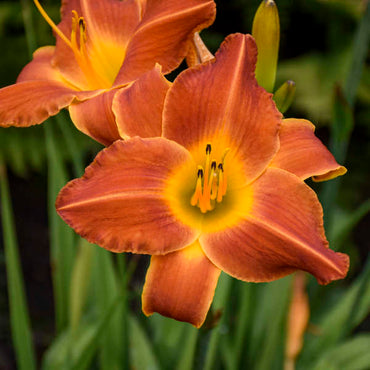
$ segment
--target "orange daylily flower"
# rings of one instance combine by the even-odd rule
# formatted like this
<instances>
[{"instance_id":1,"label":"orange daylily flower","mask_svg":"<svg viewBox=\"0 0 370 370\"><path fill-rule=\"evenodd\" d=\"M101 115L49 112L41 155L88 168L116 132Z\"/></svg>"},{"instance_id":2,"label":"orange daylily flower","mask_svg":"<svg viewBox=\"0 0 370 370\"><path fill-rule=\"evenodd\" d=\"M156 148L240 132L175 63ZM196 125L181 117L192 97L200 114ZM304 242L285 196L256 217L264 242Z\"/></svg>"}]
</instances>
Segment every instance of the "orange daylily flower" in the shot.
<instances>
[{"instance_id":1,"label":"orange daylily flower","mask_svg":"<svg viewBox=\"0 0 370 370\"><path fill-rule=\"evenodd\" d=\"M131 135L148 136L159 136L161 132L161 119L164 97L170 84L162 75L170 72L176 68L185 57L194 33L210 25L215 18L215 5L213 0L189 0L185 1L167 0L102 0L98 1L78 0L62 0L61 21L57 27L40 6L38 1L34 0L41 13L52 27L56 37L56 46L48 46L40 48L34 53L33 60L21 71L16 84L0 89L0 127L12 126L25 127L40 123L63 108L68 106L72 120L78 129L107 146L118 138L126 138ZM150 117L152 121L150 128L146 127L145 116L139 122L131 120L133 111L146 110L149 104L151 108ZM120 116L119 122L115 120L116 114Z\"/></svg>"},{"instance_id":2,"label":"orange daylily flower","mask_svg":"<svg viewBox=\"0 0 370 370\"><path fill-rule=\"evenodd\" d=\"M61 190L56 203L57 211L65 221L86 239L114 252L146 253L152 256L142 296L143 312L148 315L157 312L176 319L189 322L198 327L202 325L213 298L215 288L221 269L236 278L251 282L264 282L278 279L297 270L309 271L322 284L345 277L349 264L348 256L330 250L324 233L322 209L316 195L303 181L311 176L332 177L346 171L334 159L324 146L313 134L313 126L305 120L284 120L276 108L269 93L257 85L254 74L257 50L253 39L250 35L235 34L228 37L212 61L188 69L179 75L169 90L165 100L162 138L133 138L126 141L119 140L98 154L95 160L87 169L83 177L72 181Z\"/></svg>"}]
</instances>

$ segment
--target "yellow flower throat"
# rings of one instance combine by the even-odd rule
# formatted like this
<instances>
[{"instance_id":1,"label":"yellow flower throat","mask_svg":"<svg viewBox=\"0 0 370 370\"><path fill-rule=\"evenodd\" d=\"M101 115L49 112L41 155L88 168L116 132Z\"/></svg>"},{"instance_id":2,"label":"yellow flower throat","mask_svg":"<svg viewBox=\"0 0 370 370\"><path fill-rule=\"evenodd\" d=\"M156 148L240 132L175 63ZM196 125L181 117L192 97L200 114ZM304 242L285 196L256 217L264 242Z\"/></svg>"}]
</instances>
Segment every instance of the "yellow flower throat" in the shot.
<instances>
[{"instance_id":1,"label":"yellow flower throat","mask_svg":"<svg viewBox=\"0 0 370 370\"><path fill-rule=\"evenodd\" d=\"M38 0L33 0L36 6L43 17L55 32L70 48L73 52L76 60L81 70L84 74L91 88L95 89L109 87L111 86L111 82L109 81L96 71L89 57L86 47L86 43L87 39L86 34L86 24L84 18L79 16L75 10L72 11L72 23L70 39L60 30L41 6Z\"/></svg>"},{"instance_id":2,"label":"yellow flower throat","mask_svg":"<svg viewBox=\"0 0 370 370\"><path fill-rule=\"evenodd\" d=\"M226 149L222 157L221 162L217 163L215 160L211 160L211 153L212 149L211 144L207 144L206 149L206 156L204 169L202 166L198 166L197 173L197 179L194 193L191 198L190 202L192 206L198 206L203 214L214 209L216 204L221 202L227 190L227 179L224 167L224 161L226 156L230 149Z\"/></svg>"}]
</instances>

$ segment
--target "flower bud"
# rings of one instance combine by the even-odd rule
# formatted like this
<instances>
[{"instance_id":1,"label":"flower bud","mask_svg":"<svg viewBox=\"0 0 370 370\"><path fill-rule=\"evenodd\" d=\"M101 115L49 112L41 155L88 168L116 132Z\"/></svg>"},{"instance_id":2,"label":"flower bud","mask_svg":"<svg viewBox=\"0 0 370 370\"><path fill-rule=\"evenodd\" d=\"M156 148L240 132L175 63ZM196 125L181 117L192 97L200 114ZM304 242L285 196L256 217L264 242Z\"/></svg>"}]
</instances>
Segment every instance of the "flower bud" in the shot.
<instances>
[{"instance_id":1,"label":"flower bud","mask_svg":"<svg viewBox=\"0 0 370 370\"><path fill-rule=\"evenodd\" d=\"M267 91L272 92L274 88L278 56L280 33L280 28L278 11L275 2L272 0L263 0L256 12L253 23L252 34L256 41L258 50L258 54L256 70L256 78L260 86L264 87Z\"/></svg>"},{"instance_id":2,"label":"flower bud","mask_svg":"<svg viewBox=\"0 0 370 370\"><path fill-rule=\"evenodd\" d=\"M296 87L295 82L291 80L288 80L278 88L278 89L274 94L273 98L279 111L282 113L286 112L288 110L292 103L295 95Z\"/></svg>"}]
</instances>

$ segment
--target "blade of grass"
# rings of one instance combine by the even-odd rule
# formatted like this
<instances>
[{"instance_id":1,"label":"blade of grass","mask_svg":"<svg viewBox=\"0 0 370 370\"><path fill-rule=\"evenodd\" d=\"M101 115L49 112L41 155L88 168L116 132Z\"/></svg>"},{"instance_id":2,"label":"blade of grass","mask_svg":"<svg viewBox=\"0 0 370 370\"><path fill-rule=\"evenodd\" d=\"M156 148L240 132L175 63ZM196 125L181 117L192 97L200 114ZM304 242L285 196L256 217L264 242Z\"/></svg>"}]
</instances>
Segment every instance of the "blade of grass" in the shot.
<instances>
[{"instance_id":1,"label":"blade of grass","mask_svg":"<svg viewBox=\"0 0 370 370\"><path fill-rule=\"evenodd\" d=\"M154 333L154 334L151 338L157 357L159 358L164 369L173 369L173 364L178 361L179 353L178 349L182 347L186 333L186 329L191 325L162 316L158 314L154 314L147 320L150 325L150 331Z\"/></svg>"},{"instance_id":2,"label":"blade of grass","mask_svg":"<svg viewBox=\"0 0 370 370\"><path fill-rule=\"evenodd\" d=\"M345 162L346 155L351 133L353 127L352 112L352 108L354 104L357 91L366 60L370 36L370 4L368 1L364 15L359 25L355 36L352 55L352 61L344 88L343 93L338 89L336 90L334 106L334 116L332 128L331 139L329 147L331 151L334 155L338 162L343 163ZM330 228L331 218L331 214L335 200L337 196L340 182L340 178L324 183L320 198L323 204L325 212L325 219L326 225Z\"/></svg>"},{"instance_id":3,"label":"blade of grass","mask_svg":"<svg viewBox=\"0 0 370 370\"><path fill-rule=\"evenodd\" d=\"M18 369L23 370L31 370L36 369L36 363L34 350L32 340L32 334L22 274L17 243L16 234L8 184L5 167L0 157L0 178L2 223L6 266L11 328L12 338Z\"/></svg>"},{"instance_id":4,"label":"blade of grass","mask_svg":"<svg viewBox=\"0 0 370 370\"><path fill-rule=\"evenodd\" d=\"M73 171L75 176L80 176L84 173L83 158L82 152L79 149L77 141L75 135L71 132L72 126L71 128L71 123L61 116L62 112L55 117L58 126L63 134L65 140L65 144L67 149L70 153L72 160L73 167Z\"/></svg>"},{"instance_id":5,"label":"blade of grass","mask_svg":"<svg viewBox=\"0 0 370 370\"><path fill-rule=\"evenodd\" d=\"M45 353L42 364L42 369L47 370L83 370L89 368L93 359L96 354L101 338L105 331L110 320L120 305L121 297L117 296L110 305L108 305L103 315L95 316L89 318L83 322L81 324L77 334L68 329L59 335L54 342ZM68 357L68 365L65 364ZM70 345L72 341L73 346ZM72 352L70 350L72 346Z\"/></svg>"},{"instance_id":6,"label":"blade of grass","mask_svg":"<svg viewBox=\"0 0 370 370\"><path fill-rule=\"evenodd\" d=\"M140 325L135 316L129 315L129 331L130 345L129 349L130 351L130 362L131 368L136 369L158 370L163 368L159 364L152 346L151 342L143 329Z\"/></svg>"},{"instance_id":7,"label":"blade of grass","mask_svg":"<svg viewBox=\"0 0 370 370\"><path fill-rule=\"evenodd\" d=\"M122 302L121 317L122 323L120 336L121 340L121 369L129 369L129 352L128 347L129 347L128 324L129 309L128 304L129 284L132 275L136 267L137 261L136 259L131 259L127 264L127 258L126 254L122 253L117 255L118 274L119 286L120 291L122 296Z\"/></svg>"},{"instance_id":8,"label":"blade of grass","mask_svg":"<svg viewBox=\"0 0 370 370\"><path fill-rule=\"evenodd\" d=\"M264 285L263 294L260 299L256 304L258 310L254 319L255 326L254 337L250 339L251 343L257 343L249 353L250 356L254 358L253 368L257 370L269 369L273 369L279 364L283 363L285 335L286 314L288 310L291 287L291 276L286 277L269 283Z\"/></svg>"},{"instance_id":9,"label":"blade of grass","mask_svg":"<svg viewBox=\"0 0 370 370\"><path fill-rule=\"evenodd\" d=\"M329 234L329 238L338 249L342 243L346 240L346 237L354 228L370 211L370 198L364 202L354 211L345 215L342 219L333 223L333 228Z\"/></svg>"},{"instance_id":10,"label":"blade of grass","mask_svg":"<svg viewBox=\"0 0 370 370\"><path fill-rule=\"evenodd\" d=\"M22 16L25 29L25 33L28 51L29 57L32 58L32 54L36 47L36 37L33 24L32 15L31 2L26 0L21 0L21 2Z\"/></svg>"},{"instance_id":11,"label":"blade of grass","mask_svg":"<svg viewBox=\"0 0 370 370\"><path fill-rule=\"evenodd\" d=\"M345 370L365 370L369 368L370 360L370 354L369 350L370 346L370 334L360 334L355 337L350 339L331 350L322 354L317 364L312 367L313 370L334 370L338 369Z\"/></svg>"},{"instance_id":12,"label":"blade of grass","mask_svg":"<svg viewBox=\"0 0 370 370\"><path fill-rule=\"evenodd\" d=\"M55 210L55 202L57 195L62 187L67 183L67 177L58 146L57 146L52 122L46 122L44 125L47 154L48 170L48 212L49 218L50 238L52 273L54 289L55 307L56 329L59 334L66 326L68 322L69 302L69 291L71 276L75 254L76 240L73 230L66 225L58 215Z\"/></svg>"},{"instance_id":13,"label":"blade of grass","mask_svg":"<svg viewBox=\"0 0 370 370\"><path fill-rule=\"evenodd\" d=\"M252 285L242 282L238 282L238 289L240 300L238 307L237 318L237 326L236 326L233 340L231 343L231 348L229 348L230 356L230 364L228 368L230 370L236 370L240 368L239 364L243 350L243 345L245 345L245 340L250 321L252 298Z\"/></svg>"},{"instance_id":14,"label":"blade of grass","mask_svg":"<svg viewBox=\"0 0 370 370\"><path fill-rule=\"evenodd\" d=\"M118 282L117 274L115 270L111 253L99 247L94 246L94 256L95 258L93 270L94 278L94 302L99 313L99 315L103 315L107 307L115 298L117 294L121 294L120 288L121 286ZM119 309L116 310L101 338L99 348L99 359L100 369L107 370L118 369L122 368L123 356L122 350L124 321L122 303Z\"/></svg>"},{"instance_id":15,"label":"blade of grass","mask_svg":"<svg viewBox=\"0 0 370 370\"><path fill-rule=\"evenodd\" d=\"M351 107L354 105L356 95L358 86L360 82L362 74L368 53L368 50L370 38L370 2L367 1L364 15L360 23L357 31L355 36L352 55L352 61L351 65L346 81L344 89L346 99Z\"/></svg>"},{"instance_id":16,"label":"blade of grass","mask_svg":"<svg viewBox=\"0 0 370 370\"><path fill-rule=\"evenodd\" d=\"M196 346L198 335L198 331L196 328L188 326L185 331L183 338L183 346L182 350L177 352L179 360L177 365L176 370L192 370L194 365L194 359L196 350Z\"/></svg>"},{"instance_id":17,"label":"blade of grass","mask_svg":"<svg viewBox=\"0 0 370 370\"><path fill-rule=\"evenodd\" d=\"M79 247L74 265L71 279L70 294L69 326L70 326L72 332L76 332L78 328L85 304L89 285L91 281L91 270L93 251L94 246L90 245L85 239L81 239L79 243Z\"/></svg>"},{"instance_id":18,"label":"blade of grass","mask_svg":"<svg viewBox=\"0 0 370 370\"><path fill-rule=\"evenodd\" d=\"M335 304L321 316L315 324L318 328L320 335L316 336L312 334L307 335L307 342L303 349L301 356L301 360L302 366L308 366L314 358L318 357L322 354L323 350L332 348L353 329L369 314L370 300L370 256L362 273L345 293L342 293L337 299Z\"/></svg>"},{"instance_id":19,"label":"blade of grass","mask_svg":"<svg viewBox=\"0 0 370 370\"><path fill-rule=\"evenodd\" d=\"M216 360L217 355L219 355L218 348L221 332L225 324L226 316L224 312L219 323L216 327L212 329L212 332L210 333L208 345L205 357L204 365L203 370L211 370L214 368L214 364ZM215 297L212 305L212 309L220 309L224 308L228 299L232 284L233 278L228 275L221 273L217 288L216 287Z\"/></svg>"}]
</instances>

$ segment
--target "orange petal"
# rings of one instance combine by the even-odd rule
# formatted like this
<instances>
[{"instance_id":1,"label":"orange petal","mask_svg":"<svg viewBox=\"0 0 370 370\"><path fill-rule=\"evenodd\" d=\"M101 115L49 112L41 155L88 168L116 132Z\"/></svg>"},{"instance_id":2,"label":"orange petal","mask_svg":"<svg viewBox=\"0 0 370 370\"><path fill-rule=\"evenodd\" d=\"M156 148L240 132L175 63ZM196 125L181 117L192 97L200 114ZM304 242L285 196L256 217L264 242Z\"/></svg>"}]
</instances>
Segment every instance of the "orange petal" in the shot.
<instances>
[{"instance_id":1,"label":"orange petal","mask_svg":"<svg viewBox=\"0 0 370 370\"><path fill-rule=\"evenodd\" d=\"M56 45L55 54L53 58L53 65L60 70L60 72L68 82L82 90L90 90L87 79L77 62L73 52L69 46L56 34ZM80 0L63 0L61 8L61 21L57 26L69 40L72 28L72 10L75 10L80 16L82 12L80 4Z\"/></svg>"},{"instance_id":2,"label":"orange petal","mask_svg":"<svg viewBox=\"0 0 370 370\"><path fill-rule=\"evenodd\" d=\"M269 166L281 168L295 174L304 180L312 176L317 181L322 181L331 179L344 174L347 170L336 162L334 157L314 134L315 126L309 121L301 119L284 119L279 133L280 139L280 149Z\"/></svg>"},{"instance_id":3,"label":"orange petal","mask_svg":"<svg viewBox=\"0 0 370 370\"><path fill-rule=\"evenodd\" d=\"M328 249L328 243L324 234L322 214L322 209L315 193L303 182L294 175L282 170L270 168L251 185L249 192L253 197L251 210L244 215L244 219L236 226L224 231L206 234L200 237L200 242L208 258L217 266L234 277L248 281L259 282L275 280L293 272L298 269L309 272L315 276L320 284L326 284L333 280L345 277L349 266L348 256Z\"/></svg>"},{"instance_id":4,"label":"orange petal","mask_svg":"<svg viewBox=\"0 0 370 370\"><path fill-rule=\"evenodd\" d=\"M58 26L68 38L71 33L72 10L77 11L78 15L84 18L86 25L86 46L90 61L94 70L107 84L99 87L104 88L110 87L115 79L124 59L128 42L129 42L139 22L139 6L135 0L127 0L123 1L111 0L89 1L85 0L75 1L68 0L63 2L62 11L62 20ZM82 72L70 48L57 36L57 48L55 62L67 79L74 83L82 89L88 89L97 88L91 86L85 76Z\"/></svg>"},{"instance_id":5,"label":"orange petal","mask_svg":"<svg viewBox=\"0 0 370 370\"><path fill-rule=\"evenodd\" d=\"M147 274L142 296L142 307L143 311L146 315L150 315L156 312L168 317L181 321L189 322L198 328L203 324L212 301L220 272L218 268L214 266L204 254L200 246L198 240L191 245L178 251L167 254L163 256L153 256Z\"/></svg>"},{"instance_id":6,"label":"orange petal","mask_svg":"<svg viewBox=\"0 0 370 370\"><path fill-rule=\"evenodd\" d=\"M113 142L121 138L119 134L112 108L112 103L114 96L118 91L116 88L103 93L89 100L70 105L69 110L72 121L79 130L93 138L104 145L108 146Z\"/></svg>"},{"instance_id":7,"label":"orange petal","mask_svg":"<svg viewBox=\"0 0 370 370\"><path fill-rule=\"evenodd\" d=\"M212 142L212 148L220 142L238 152L240 161L244 163L245 174L248 181L252 181L264 170L278 149L278 129L281 119L281 115L277 110L269 94L265 90L258 86L254 76L257 50L254 40L250 35L235 34L226 38L220 49L210 63L191 68L180 74L169 91L165 103L163 130L163 135L169 139L177 141L191 151L196 147L204 152L205 143Z\"/></svg>"},{"instance_id":8,"label":"orange petal","mask_svg":"<svg viewBox=\"0 0 370 370\"><path fill-rule=\"evenodd\" d=\"M62 108L66 107L76 100L84 100L94 96L100 91L81 92L73 90L58 82L48 81L36 80L21 82L4 88L0 90L0 126L4 127L11 126L25 127L41 123L49 117L58 113Z\"/></svg>"},{"instance_id":9,"label":"orange petal","mask_svg":"<svg viewBox=\"0 0 370 370\"><path fill-rule=\"evenodd\" d=\"M55 46L46 46L38 49L33 53L33 60L24 67L17 79L17 83L26 81L35 80L44 80L54 81L58 82L63 83L68 87L74 88L73 86L64 81L63 78L57 69L52 66L52 59L54 55L55 51Z\"/></svg>"},{"instance_id":10,"label":"orange petal","mask_svg":"<svg viewBox=\"0 0 370 370\"><path fill-rule=\"evenodd\" d=\"M93 163L87 168L83 177L72 181L63 188L56 201L56 208L61 217L79 234L88 240L114 252L126 252L156 254L163 254L180 249L193 242L200 233L182 224L173 216L163 195L167 179L172 169L191 159L190 154L177 144L162 138L142 139L137 137L126 141L119 140L98 154Z\"/></svg>"},{"instance_id":11,"label":"orange petal","mask_svg":"<svg viewBox=\"0 0 370 370\"><path fill-rule=\"evenodd\" d=\"M113 108L116 118L118 129L122 138L126 138L130 136L150 137L161 136L162 128L162 116L164 100L170 84L161 73L161 69L158 64L154 69L148 72L142 76L131 85L126 88L119 90L114 99L113 104Z\"/></svg>"},{"instance_id":12,"label":"orange petal","mask_svg":"<svg viewBox=\"0 0 370 370\"><path fill-rule=\"evenodd\" d=\"M127 49L126 57L121 70L117 78L116 83L125 83L133 80L143 73L153 68L156 62L161 65L163 69L163 73L168 73L177 67L185 57L188 51L189 43L193 36L194 32L198 31L208 26L213 23L215 15L215 3L211 0L189 0L185 1L171 0L148 0L143 8L143 18L133 37Z\"/></svg>"},{"instance_id":13,"label":"orange petal","mask_svg":"<svg viewBox=\"0 0 370 370\"><path fill-rule=\"evenodd\" d=\"M125 57L127 46L131 39L140 21L139 7L136 0L127 0L123 1L111 0L98 0L100 1L81 0L82 14L84 15L87 27L87 47L95 68L99 72L107 76L111 84L115 80Z\"/></svg>"}]
</instances>

